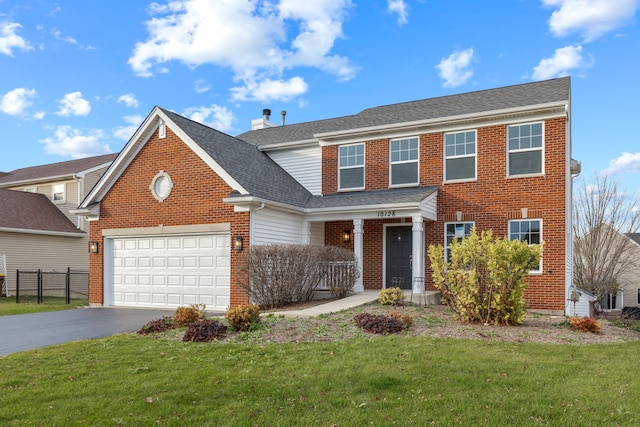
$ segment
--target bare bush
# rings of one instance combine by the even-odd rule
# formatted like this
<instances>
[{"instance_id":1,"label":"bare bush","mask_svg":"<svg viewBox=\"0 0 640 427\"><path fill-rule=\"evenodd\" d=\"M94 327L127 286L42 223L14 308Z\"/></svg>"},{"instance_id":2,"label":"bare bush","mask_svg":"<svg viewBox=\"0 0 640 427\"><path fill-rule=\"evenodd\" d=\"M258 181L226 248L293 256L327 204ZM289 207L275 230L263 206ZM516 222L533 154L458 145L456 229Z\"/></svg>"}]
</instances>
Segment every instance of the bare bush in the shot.
<instances>
[{"instance_id":1,"label":"bare bush","mask_svg":"<svg viewBox=\"0 0 640 427\"><path fill-rule=\"evenodd\" d=\"M323 263L329 261L354 261L353 253L344 249L331 247L308 245L257 245L249 248L245 253L244 274L238 284L246 291L251 301L266 309L281 307L294 302L302 302L311 300L321 281L327 279L326 270L319 267ZM332 293L337 296L346 296L353 286L358 275L357 268L353 268L356 272L346 275L330 277L328 283Z\"/></svg>"}]
</instances>

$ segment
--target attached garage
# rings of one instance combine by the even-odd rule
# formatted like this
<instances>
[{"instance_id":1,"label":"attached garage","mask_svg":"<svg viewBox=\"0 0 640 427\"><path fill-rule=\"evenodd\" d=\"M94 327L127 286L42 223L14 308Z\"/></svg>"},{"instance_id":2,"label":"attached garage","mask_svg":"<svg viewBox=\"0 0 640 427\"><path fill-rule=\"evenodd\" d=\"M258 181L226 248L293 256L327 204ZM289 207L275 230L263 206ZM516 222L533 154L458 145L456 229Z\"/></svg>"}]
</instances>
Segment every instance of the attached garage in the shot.
<instances>
[{"instance_id":1,"label":"attached garage","mask_svg":"<svg viewBox=\"0 0 640 427\"><path fill-rule=\"evenodd\" d=\"M172 308L194 304L205 304L209 310L226 310L230 303L230 239L229 232L201 234L133 236L105 238L105 261L107 265L111 264L112 275L111 286L105 287L105 300L112 299L108 305L141 307ZM106 290L111 287L110 295Z\"/></svg>"}]
</instances>

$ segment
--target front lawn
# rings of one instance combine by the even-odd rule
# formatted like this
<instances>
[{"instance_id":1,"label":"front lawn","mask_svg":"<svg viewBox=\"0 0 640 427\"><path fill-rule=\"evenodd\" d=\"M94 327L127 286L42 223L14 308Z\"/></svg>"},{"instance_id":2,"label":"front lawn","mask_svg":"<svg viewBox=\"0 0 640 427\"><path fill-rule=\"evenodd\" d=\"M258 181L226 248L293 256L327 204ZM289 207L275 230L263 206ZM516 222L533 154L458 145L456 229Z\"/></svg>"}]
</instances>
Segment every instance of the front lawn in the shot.
<instances>
[{"instance_id":1,"label":"front lawn","mask_svg":"<svg viewBox=\"0 0 640 427\"><path fill-rule=\"evenodd\" d=\"M305 343L271 344L186 343L156 336L125 334L96 340L82 341L0 357L0 426L119 426L331 426L488 425L492 426L547 425L636 425L640 423L640 384L636 378L640 341L582 346L403 336L361 337L340 341Z\"/></svg>"},{"instance_id":2,"label":"front lawn","mask_svg":"<svg viewBox=\"0 0 640 427\"><path fill-rule=\"evenodd\" d=\"M0 316L20 314L65 310L72 309L84 306L88 306L88 300L71 300L70 304L66 304L64 298L52 297L45 297L42 304L37 304L37 299L34 295L30 297L22 297L20 303L16 303L15 297L0 297Z\"/></svg>"}]
</instances>

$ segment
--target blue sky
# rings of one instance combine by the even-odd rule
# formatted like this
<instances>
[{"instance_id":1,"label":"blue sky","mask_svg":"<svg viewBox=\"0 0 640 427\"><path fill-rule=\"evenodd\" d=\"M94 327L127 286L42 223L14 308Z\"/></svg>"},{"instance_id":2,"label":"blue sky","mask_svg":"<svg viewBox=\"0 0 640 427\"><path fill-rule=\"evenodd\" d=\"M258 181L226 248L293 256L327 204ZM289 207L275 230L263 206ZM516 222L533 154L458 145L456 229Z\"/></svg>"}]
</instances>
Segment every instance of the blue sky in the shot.
<instances>
[{"instance_id":1,"label":"blue sky","mask_svg":"<svg viewBox=\"0 0 640 427\"><path fill-rule=\"evenodd\" d=\"M640 29L637 22L640 0L369 0L260 0L106 1L70 1L0 0L0 171L119 151L155 104L234 135L249 130L251 119L260 118L263 107L272 109L272 122L281 122L280 111L287 110L287 124L354 114L365 108L572 75L573 157L582 162L584 175L605 171L619 178L630 191L640 187L640 133L635 127L639 118Z\"/></svg>"}]
</instances>

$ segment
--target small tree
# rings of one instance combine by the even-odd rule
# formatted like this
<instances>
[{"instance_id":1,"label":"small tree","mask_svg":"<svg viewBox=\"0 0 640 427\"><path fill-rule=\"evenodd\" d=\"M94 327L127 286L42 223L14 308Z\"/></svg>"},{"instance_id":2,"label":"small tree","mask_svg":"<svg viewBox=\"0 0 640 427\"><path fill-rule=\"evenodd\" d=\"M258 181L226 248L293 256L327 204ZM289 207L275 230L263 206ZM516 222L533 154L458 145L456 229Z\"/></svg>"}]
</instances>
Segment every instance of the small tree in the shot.
<instances>
[{"instance_id":1,"label":"small tree","mask_svg":"<svg viewBox=\"0 0 640 427\"><path fill-rule=\"evenodd\" d=\"M442 245L430 245L428 252L433 272L434 286L441 291L444 302L460 319L469 322L482 322L488 324L521 324L526 314L526 303L524 297L524 292L526 285L525 279L531 269L538 265L541 259L542 245L528 245L527 242L505 238L494 239L491 231L483 231L479 237L474 227L469 236L462 240L454 240L450 246L450 263L444 259L444 249Z\"/></svg>"},{"instance_id":2,"label":"small tree","mask_svg":"<svg viewBox=\"0 0 640 427\"><path fill-rule=\"evenodd\" d=\"M577 287L593 294L598 300L607 294L617 292L621 275L638 265L640 261L632 249L636 245L623 233L636 233L640 228L640 213L637 196L622 189L617 181L604 175L595 175L589 180L585 180L577 190L574 199L574 215L573 230L575 239L573 256L574 266L574 283Z\"/></svg>"}]
</instances>

